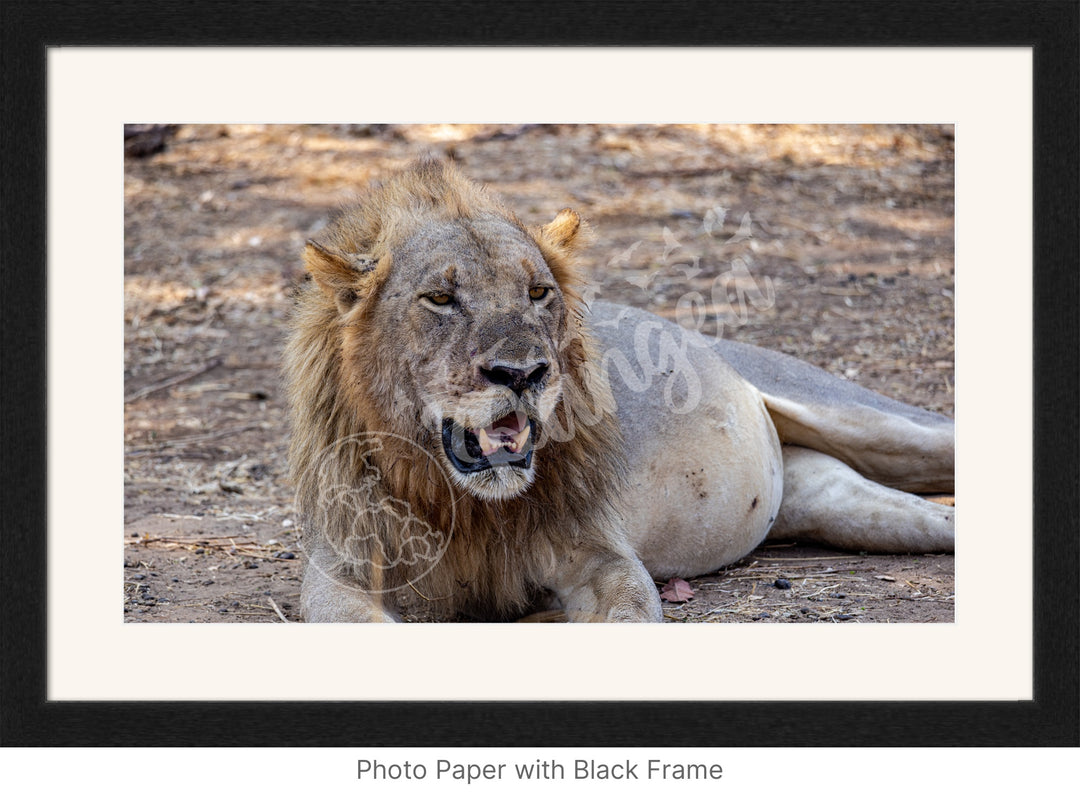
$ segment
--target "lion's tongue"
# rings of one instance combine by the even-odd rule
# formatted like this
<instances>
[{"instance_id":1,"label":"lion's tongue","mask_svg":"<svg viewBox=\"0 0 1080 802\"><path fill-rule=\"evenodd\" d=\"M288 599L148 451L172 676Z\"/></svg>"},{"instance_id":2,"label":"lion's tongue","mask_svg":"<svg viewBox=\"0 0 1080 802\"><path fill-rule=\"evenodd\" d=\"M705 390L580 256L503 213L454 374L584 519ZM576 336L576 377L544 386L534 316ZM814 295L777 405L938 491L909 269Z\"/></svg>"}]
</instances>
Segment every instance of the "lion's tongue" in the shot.
<instances>
[{"instance_id":1,"label":"lion's tongue","mask_svg":"<svg viewBox=\"0 0 1080 802\"><path fill-rule=\"evenodd\" d=\"M530 430L528 419L525 415L518 413L512 413L496 421L490 427L472 430L479 442L483 455L488 456L495 453L499 448L505 447L513 453L519 453L525 446L529 438Z\"/></svg>"}]
</instances>

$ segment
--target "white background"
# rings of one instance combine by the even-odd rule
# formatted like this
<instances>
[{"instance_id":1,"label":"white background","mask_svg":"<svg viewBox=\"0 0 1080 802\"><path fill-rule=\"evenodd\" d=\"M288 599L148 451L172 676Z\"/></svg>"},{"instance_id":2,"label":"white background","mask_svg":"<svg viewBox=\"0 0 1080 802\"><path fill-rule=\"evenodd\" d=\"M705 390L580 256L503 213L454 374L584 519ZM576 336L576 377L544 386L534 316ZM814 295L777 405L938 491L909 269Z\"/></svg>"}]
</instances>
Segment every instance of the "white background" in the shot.
<instances>
[{"instance_id":1,"label":"white background","mask_svg":"<svg viewBox=\"0 0 1080 802\"><path fill-rule=\"evenodd\" d=\"M152 50L60 49L50 52L49 464L50 468L49 694L52 699L1016 699L1030 698L1031 431L1030 346L1031 59L1026 50L604 50ZM956 624L825 627L671 626L542 627L477 625L385 626L123 625L118 600L122 519L122 359L123 169L120 133L124 121L627 121L775 121L944 122L956 125L958 536ZM653 656L692 653L676 682L660 681ZM281 683L280 677L318 676L319 682ZM152 654L153 671L130 671ZM1004 604L999 580L1007 575L1009 592Z\"/></svg>"}]
</instances>

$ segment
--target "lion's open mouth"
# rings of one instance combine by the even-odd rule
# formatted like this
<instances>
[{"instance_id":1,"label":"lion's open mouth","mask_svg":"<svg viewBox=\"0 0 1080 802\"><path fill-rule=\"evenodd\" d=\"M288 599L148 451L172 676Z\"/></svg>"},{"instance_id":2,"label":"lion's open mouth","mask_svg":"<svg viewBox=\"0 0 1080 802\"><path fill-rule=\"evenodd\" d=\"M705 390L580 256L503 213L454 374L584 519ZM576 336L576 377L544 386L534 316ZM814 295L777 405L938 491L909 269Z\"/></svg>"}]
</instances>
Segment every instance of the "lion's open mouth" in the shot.
<instances>
[{"instance_id":1,"label":"lion's open mouth","mask_svg":"<svg viewBox=\"0 0 1080 802\"><path fill-rule=\"evenodd\" d=\"M453 467L461 473L473 473L503 466L529 468L532 460L534 423L523 413L513 412L482 428L468 429L448 418L443 421L442 436L444 450Z\"/></svg>"}]
</instances>

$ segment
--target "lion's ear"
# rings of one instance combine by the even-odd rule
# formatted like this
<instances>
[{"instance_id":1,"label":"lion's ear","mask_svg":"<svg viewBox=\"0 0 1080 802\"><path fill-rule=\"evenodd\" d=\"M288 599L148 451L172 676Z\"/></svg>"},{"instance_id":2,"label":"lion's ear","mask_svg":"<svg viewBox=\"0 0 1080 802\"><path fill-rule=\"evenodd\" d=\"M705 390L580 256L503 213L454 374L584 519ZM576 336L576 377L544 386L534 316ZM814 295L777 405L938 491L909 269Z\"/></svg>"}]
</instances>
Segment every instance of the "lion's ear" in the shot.
<instances>
[{"instance_id":1,"label":"lion's ear","mask_svg":"<svg viewBox=\"0 0 1080 802\"><path fill-rule=\"evenodd\" d=\"M577 244L578 236L582 229L582 222L580 217L573 209L565 208L557 214L553 221L540 228L538 232L538 238L544 243L561 251L573 252Z\"/></svg>"},{"instance_id":2,"label":"lion's ear","mask_svg":"<svg viewBox=\"0 0 1080 802\"><path fill-rule=\"evenodd\" d=\"M575 263L574 256L577 250L587 244L590 238L590 233L587 225L573 209L565 208L548 224L530 231L541 251L554 277L568 299L575 303L580 302L579 291L584 279Z\"/></svg>"},{"instance_id":3,"label":"lion's ear","mask_svg":"<svg viewBox=\"0 0 1080 802\"><path fill-rule=\"evenodd\" d=\"M313 240L308 240L304 253L305 265L318 285L335 300L340 312L344 313L351 309L360 298L378 262L375 258L367 254L346 253L336 248L324 245Z\"/></svg>"}]
</instances>

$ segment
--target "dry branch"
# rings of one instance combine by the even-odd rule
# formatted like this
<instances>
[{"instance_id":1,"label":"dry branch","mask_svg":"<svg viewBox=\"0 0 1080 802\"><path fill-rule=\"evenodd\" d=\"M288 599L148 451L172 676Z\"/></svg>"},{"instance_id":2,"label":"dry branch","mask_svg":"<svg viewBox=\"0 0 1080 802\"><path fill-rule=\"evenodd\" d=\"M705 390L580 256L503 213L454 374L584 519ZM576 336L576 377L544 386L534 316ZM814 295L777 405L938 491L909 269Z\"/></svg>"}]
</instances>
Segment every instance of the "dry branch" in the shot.
<instances>
[{"instance_id":1,"label":"dry branch","mask_svg":"<svg viewBox=\"0 0 1080 802\"><path fill-rule=\"evenodd\" d=\"M268 596L268 600L270 604L282 622L286 623L290 623L286 618L276 603L273 598Z\"/></svg>"},{"instance_id":2,"label":"dry branch","mask_svg":"<svg viewBox=\"0 0 1080 802\"><path fill-rule=\"evenodd\" d=\"M222 365L224 360L220 357L211 360L200 367L143 388L131 394L124 399L125 404L145 397L157 391L177 385L208 372L213 369Z\"/></svg>"}]
</instances>

